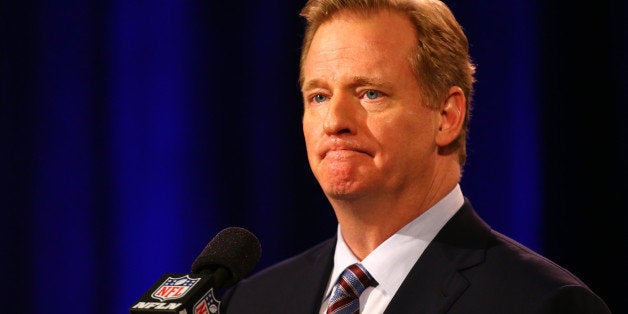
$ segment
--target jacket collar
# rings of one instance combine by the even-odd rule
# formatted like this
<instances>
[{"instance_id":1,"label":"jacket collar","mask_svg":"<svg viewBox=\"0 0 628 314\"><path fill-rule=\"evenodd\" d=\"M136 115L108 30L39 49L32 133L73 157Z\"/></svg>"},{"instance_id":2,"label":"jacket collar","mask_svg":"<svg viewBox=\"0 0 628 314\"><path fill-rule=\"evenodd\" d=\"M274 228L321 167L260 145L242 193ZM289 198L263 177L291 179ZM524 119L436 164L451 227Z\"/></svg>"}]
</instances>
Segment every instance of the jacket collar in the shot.
<instances>
[{"instance_id":1,"label":"jacket collar","mask_svg":"<svg viewBox=\"0 0 628 314\"><path fill-rule=\"evenodd\" d=\"M436 236L412 269L391 301L385 312L386 314L401 313L407 313L407 308L418 309L414 312L429 313L444 313L462 294L470 283L460 274L461 270L476 266L484 261L487 243L490 232L490 228L474 211L469 201L465 199L465 203Z\"/></svg>"}]
</instances>

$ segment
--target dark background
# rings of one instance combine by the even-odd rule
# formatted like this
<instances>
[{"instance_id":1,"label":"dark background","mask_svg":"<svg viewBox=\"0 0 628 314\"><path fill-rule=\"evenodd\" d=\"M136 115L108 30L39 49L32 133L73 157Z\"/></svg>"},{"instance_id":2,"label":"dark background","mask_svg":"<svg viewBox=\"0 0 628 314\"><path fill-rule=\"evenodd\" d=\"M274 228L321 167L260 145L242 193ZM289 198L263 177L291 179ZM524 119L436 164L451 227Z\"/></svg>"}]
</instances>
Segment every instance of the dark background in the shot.
<instances>
[{"instance_id":1,"label":"dark background","mask_svg":"<svg viewBox=\"0 0 628 314\"><path fill-rule=\"evenodd\" d=\"M251 230L261 241L263 252L257 270L302 250L336 232L335 218L307 165L300 123L302 107L297 81L299 53L303 22L297 14L304 1L247 1L71 0L49 1L3 1L0 7L1 34L0 187L0 233L3 270L0 297L3 313L124 313L163 273L185 273L208 241L224 227L241 226ZM478 70L469 144L469 158L462 182L463 192L492 227L535 249L579 276L608 303L614 313L628 313L625 299L628 261L623 252L628 246L626 205L628 165L627 86L627 6L625 1L603 0L579 5L570 1L450 1L450 6L466 30Z\"/></svg>"}]
</instances>

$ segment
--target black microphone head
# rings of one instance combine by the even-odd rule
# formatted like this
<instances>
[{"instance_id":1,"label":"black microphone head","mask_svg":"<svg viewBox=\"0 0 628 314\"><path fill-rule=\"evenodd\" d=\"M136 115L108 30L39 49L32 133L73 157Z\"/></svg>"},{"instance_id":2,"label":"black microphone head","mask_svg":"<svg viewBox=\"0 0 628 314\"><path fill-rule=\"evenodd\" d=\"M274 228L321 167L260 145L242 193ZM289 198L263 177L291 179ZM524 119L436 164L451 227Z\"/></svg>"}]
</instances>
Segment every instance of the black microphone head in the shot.
<instances>
[{"instance_id":1,"label":"black microphone head","mask_svg":"<svg viewBox=\"0 0 628 314\"><path fill-rule=\"evenodd\" d=\"M261 246L258 238L249 231L243 228L237 227L228 227L219 232L207 245L192 264L190 273L194 274L207 271L212 272L220 268L225 268L230 273L230 277L225 279L225 283L220 283L220 286L227 287L233 285L242 279L251 272L261 257Z\"/></svg>"}]
</instances>

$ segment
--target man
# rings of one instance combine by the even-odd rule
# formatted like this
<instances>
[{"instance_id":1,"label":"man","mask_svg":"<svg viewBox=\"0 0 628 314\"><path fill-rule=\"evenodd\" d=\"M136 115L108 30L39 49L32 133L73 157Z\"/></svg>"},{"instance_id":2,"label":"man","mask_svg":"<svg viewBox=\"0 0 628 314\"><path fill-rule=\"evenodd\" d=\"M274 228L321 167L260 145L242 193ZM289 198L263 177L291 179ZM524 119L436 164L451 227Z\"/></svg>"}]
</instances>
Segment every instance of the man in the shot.
<instances>
[{"instance_id":1,"label":"man","mask_svg":"<svg viewBox=\"0 0 628 314\"><path fill-rule=\"evenodd\" d=\"M611 313L604 302L573 274L511 239L492 230L477 216L459 186L466 155L465 145L475 70L470 58L466 36L446 5L435 0L310 0L301 12L308 22L303 43L300 80L304 102L303 129L311 169L332 206L338 221L338 231L335 237L303 253L260 272L243 281L224 295L222 313L336 313L353 306L362 313ZM352 272L343 273L350 264Z\"/></svg>"}]
</instances>

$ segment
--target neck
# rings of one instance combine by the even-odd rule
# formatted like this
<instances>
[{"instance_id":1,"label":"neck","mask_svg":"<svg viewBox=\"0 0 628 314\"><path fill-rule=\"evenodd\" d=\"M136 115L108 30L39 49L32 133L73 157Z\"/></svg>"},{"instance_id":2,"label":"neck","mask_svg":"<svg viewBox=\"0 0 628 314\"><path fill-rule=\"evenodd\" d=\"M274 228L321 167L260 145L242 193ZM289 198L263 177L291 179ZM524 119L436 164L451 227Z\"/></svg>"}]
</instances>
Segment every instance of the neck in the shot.
<instances>
[{"instance_id":1,"label":"neck","mask_svg":"<svg viewBox=\"0 0 628 314\"><path fill-rule=\"evenodd\" d=\"M333 207L345 242L359 260L363 260L367 256L382 243L410 222L418 217L447 195L458 183L459 177L452 176L451 178L440 180L433 180L427 188L418 186L403 193L397 194L375 194L353 199L342 198L342 199L328 197Z\"/></svg>"}]
</instances>

